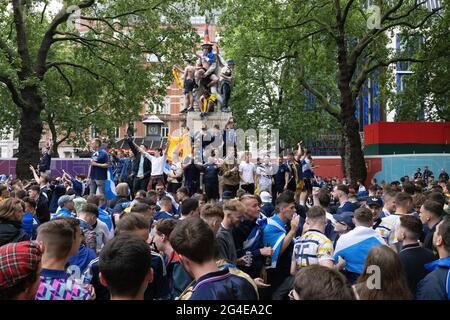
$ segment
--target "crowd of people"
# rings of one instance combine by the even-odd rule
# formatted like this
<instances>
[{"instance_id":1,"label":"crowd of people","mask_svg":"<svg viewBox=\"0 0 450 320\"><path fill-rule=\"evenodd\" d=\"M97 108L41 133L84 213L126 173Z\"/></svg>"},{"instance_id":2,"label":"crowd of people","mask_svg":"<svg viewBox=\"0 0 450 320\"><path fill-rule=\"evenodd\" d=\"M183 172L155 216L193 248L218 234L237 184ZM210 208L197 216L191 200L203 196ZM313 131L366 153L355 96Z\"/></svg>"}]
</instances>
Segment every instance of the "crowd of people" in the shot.
<instances>
[{"instance_id":1,"label":"crowd of people","mask_svg":"<svg viewBox=\"0 0 450 320\"><path fill-rule=\"evenodd\" d=\"M167 150L153 151L129 141L132 157L126 156L123 150L114 155L102 149L100 141L95 139L91 142L92 156L88 177L72 176L66 172L59 178L50 177L47 170L30 166L33 180L15 180L9 177L0 186L0 299L75 300L116 300L120 299L151 300L330 300L449 299L450 265L450 180L443 173L437 182L423 175L380 184L373 178L367 188L363 182L349 182L345 179L316 177L311 153L299 142L297 151L278 158L276 163L266 155L254 162L249 154L244 154L242 161L233 152L223 159L212 153L202 163L192 159L180 164L167 164ZM115 166L117 184L114 198L107 198L105 188L109 166Z\"/></svg>"}]
</instances>

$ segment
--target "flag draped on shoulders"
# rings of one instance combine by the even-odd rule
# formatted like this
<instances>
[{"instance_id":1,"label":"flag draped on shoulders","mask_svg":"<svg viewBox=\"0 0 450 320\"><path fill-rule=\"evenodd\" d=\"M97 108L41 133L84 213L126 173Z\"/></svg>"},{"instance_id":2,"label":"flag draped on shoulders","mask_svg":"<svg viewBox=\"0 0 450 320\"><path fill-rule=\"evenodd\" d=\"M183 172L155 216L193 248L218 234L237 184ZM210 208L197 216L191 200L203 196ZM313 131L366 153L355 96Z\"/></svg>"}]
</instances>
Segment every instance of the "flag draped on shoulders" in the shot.
<instances>
[{"instance_id":1,"label":"flag draped on shoulders","mask_svg":"<svg viewBox=\"0 0 450 320\"><path fill-rule=\"evenodd\" d=\"M263 237L263 241L264 245L269 244L273 248L272 264L269 268L276 268L278 259L280 255L281 248L286 234L286 230L284 224L278 216L275 215L267 220L267 224L264 230Z\"/></svg>"},{"instance_id":2,"label":"flag draped on shoulders","mask_svg":"<svg viewBox=\"0 0 450 320\"><path fill-rule=\"evenodd\" d=\"M264 228L267 224L267 218L261 214L260 213L260 217L257 220L256 224L251 231L246 239L243 244L243 250L246 251L254 251L259 249L260 241L262 237Z\"/></svg>"}]
</instances>

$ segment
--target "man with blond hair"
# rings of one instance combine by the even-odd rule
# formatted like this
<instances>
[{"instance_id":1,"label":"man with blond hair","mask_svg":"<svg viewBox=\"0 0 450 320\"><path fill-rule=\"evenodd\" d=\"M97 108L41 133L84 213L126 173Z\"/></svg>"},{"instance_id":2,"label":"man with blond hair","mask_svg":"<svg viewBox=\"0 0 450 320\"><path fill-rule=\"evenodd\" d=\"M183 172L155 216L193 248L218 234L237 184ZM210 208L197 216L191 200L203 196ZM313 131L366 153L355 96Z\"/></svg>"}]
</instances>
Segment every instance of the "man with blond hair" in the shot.
<instances>
[{"instance_id":1,"label":"man with blond hair","mask_svg":"<svg viewBox=\"0 0 450 320\"><path fill-rule=\"evenodd\" d=\"M237 261L237 254L233 236L232 230L241 223L244 217L244 213L246 212L246 207L238 200L233 199L224 203L223 207L224 217L216 237L217 237L218 251L218 259L224 259L235 265Z\"/></svg>"}]
</instances>

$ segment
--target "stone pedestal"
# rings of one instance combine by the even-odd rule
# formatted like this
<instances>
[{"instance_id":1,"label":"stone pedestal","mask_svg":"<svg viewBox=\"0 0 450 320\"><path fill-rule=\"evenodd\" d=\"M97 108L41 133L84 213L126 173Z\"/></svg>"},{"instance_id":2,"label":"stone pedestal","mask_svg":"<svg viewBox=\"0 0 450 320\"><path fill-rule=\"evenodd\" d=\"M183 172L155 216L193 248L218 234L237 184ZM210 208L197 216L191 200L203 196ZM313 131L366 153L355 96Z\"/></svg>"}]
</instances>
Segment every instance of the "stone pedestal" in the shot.
<instances>
[{"instance_id":1,"label":"stone pedestal","mask_svg":"<svg viewBox=\"0 0 450 320\"><path fill-rule=\"evenodd\" d=\"M218 112L212 112L210 113L202 119L200 116L200 112L189 112L186 117L186 125L190 130L191 133L193 133L201 130L202 123L207 123L208 129L212 129L216 123L222 131L228 121L232 117L232 113L226 113L218 111Z\"/></svg>"}]
</instances>

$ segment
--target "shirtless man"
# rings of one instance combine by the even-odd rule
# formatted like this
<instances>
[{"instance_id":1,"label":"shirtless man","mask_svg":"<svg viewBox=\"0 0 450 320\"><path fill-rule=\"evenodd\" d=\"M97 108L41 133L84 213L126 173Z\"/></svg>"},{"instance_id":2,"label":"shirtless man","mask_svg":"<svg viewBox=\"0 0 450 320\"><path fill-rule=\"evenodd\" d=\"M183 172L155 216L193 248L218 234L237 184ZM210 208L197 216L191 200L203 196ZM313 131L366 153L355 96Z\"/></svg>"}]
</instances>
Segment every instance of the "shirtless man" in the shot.
<instances>
[{"instance_id":1,"label":"shirtless man","mask_svg":"<svg viewBox=\"0 0 450 320\"><path fill-rule=\"evenodd\" d=\"M179 113L182 113L194 111L194 100L193 91L195 83L194 76L195 72L195 68L190 58L184 58L184 70L177 66L174 67L179 71L183 73L184 84L185 104L185 108Z\"/></svg>"}]
</instances>

